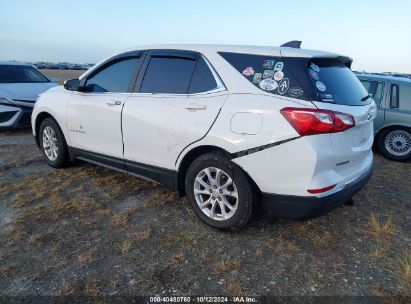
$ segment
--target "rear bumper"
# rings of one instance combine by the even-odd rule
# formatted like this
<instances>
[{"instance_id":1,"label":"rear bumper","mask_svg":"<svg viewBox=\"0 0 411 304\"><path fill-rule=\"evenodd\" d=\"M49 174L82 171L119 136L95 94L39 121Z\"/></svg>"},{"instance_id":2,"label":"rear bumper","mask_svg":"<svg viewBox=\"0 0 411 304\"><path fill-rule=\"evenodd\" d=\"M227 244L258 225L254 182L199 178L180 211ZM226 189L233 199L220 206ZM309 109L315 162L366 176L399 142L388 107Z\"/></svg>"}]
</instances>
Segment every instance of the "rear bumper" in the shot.
<instances>
[{"instance_id":1,"label":"rear bumper","mask_svg":"<svg viewBox=\"0 0 411 304\"><path fill-rule=\"evenodd\" d=\"M344 185L341 189L331 194L322 197L308 196L298 196L280 195L267 193L263 193L263 201L265 205L267 214L269 218L280 218L296 220L303 220L313 218L319 216L328 212L348 201L368 182L372 175L373 169L372 164L369 169L358 177Z\"/></svg>"}]
</instances>

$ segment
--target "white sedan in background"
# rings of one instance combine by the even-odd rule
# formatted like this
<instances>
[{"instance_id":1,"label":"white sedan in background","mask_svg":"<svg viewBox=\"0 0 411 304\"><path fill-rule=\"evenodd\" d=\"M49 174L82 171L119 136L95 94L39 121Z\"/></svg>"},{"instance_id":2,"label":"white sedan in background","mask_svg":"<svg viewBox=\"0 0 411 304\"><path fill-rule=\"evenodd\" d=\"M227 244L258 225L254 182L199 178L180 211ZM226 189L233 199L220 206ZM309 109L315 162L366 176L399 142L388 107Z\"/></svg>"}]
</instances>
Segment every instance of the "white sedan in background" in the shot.
<instances>
[{"instance_id":1,"label":"white sedan in background","mask_svg":"<svg viewBox=\"0 0 411 304\"><path fill-rule=\"evenodd\" d=\"M0 61L0 129L6 129L30 126L31 116L35 101L39 94L57 85L28 63L18 62L4 62Z\"/></svg>"}]
</instances>

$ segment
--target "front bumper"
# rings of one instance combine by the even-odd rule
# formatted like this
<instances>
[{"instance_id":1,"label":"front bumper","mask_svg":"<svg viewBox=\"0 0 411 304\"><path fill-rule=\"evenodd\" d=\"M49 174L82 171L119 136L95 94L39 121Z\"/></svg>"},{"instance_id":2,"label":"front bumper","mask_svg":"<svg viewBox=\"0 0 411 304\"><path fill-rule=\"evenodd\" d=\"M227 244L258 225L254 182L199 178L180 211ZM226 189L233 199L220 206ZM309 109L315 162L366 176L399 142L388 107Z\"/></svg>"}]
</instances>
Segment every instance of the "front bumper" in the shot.
<instances>
[{"instance_id":1,"label":"front bumper","mask_svg":"<svg viewBox=\"0 0 411 304\"><path fill-rule=\"evenodd\" d=\"M5 112L0 111L0 129L3 130L9 129L29 127L31 124L31 116L33 109L32 107L20 106L15 106L13 105L9 111Z\"/></svg>"},{"instance_id":2,"label":"front bumper","mask_svg":"<svg viewBox=\"0 0 411 304\"><path fill-rule=\"evenodd\" d=\"M372 165L368 170L355 179L347 183L337 191L331 194L322 197L308 196L298 196L280 195L268 193L263 193L263 201L265 205L268 218L279 218L295 220L304 220L316 217L324 214L332 210L348 201L368 182L372 175L373 169Z\"/></svg>"}]
</instances>

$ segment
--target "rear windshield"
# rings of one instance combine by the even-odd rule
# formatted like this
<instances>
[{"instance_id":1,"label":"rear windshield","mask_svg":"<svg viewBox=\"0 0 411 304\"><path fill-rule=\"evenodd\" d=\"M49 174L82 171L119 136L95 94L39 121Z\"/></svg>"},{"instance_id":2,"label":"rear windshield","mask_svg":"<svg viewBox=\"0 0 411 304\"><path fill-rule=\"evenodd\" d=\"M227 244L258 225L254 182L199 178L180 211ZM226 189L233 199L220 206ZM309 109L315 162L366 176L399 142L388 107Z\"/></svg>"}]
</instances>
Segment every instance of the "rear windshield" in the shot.
<instances>
[{"instance_id":1,"label":"rear windshield","mask_svg":"<svg viewBox=\"0 0 411 304\"><path fill-rule=\"evenodd\" d=\"M307 68L307 74L313 86L314 86L320 101L330 103L342 105L359 106L368 104L372 102L372 98L368 97L368 93L359 80L345 64L329 60L313 60Z\"/></svg>"},{"instance_id":2,"label":"rear windshield","mask_svg":"<svg viewBox=\"0 0 411 304\"><path fill-rule=\"evenodd\" d=\"M270 93L300 99L352 106L368 104L372 102L372 98L365 98L368 94L357 78L347 66L336 61L320 59L318 60L312 60L305 58L281 57L277 57L235 53L223 53L218 53L235 68L239 72L253 84L260 89Z\"/></svg>"},{"instance_id":3,"label":"rear windshield","mask_svg":"<svg viewBox=\"0 0 411 304\"><path fill-rule=\"evenodd\" d=\"M30 66L16 65L0 65L0 83L45 83L50 81L46 77L34 68Z\"/></svg>"}]
</instances>

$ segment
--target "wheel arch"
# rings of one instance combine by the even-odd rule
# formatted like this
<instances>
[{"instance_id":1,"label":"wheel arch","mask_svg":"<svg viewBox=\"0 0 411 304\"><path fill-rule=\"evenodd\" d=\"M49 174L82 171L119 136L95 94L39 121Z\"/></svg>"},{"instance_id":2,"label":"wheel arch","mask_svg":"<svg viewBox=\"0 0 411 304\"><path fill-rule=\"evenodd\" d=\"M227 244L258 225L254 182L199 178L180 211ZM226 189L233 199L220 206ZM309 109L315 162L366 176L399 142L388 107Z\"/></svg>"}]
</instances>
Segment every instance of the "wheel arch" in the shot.
<instances>
[{"instance_id":1,"label":"wheel arch","mask_svg":"<svg viewBox=\"0 0 411 304\"><path fill-rule=\"evenodd\" d=\"M39 138L39 131L41 123L45 120L45 119L50 117L56 121L56 120L49 112L43 111L44 112L40 112L36 117L34 126L35 128L35 140L38 147L40 147Z\"/></svg>"},{"instance_id":2,"label":"wheel arch","mask_svg":"<svg viewBox=\"0 0 411 304\"><path fill-rule=\"evenodd\" d=\"M411 125L400 123L396 123L398 124L393 124L385 125L378 130L375 135L375 138L378 139L382 132L383 132L388 129L404 128L410 131L411 133Z\"/></svg>"},{"instance_id":3,"label":"wheel arch","mask_svg":"<svg viewBox=\"0 0 411 304\"><path fill-rule=\"evenodd\" d=\"M200 156L208 153L215 152L223 154L230 160L234 158L233 154L219 147L211 145L202 145L194 148L185 154L179 164L177 173L176 178L176 189L181 197L185 195L185 180L188 169L193 161ZM250 181L253 187L258 190L259 193L262 193L258 186L245 170L241 168L244 172Z\"/></svg>"}]
</instances>

